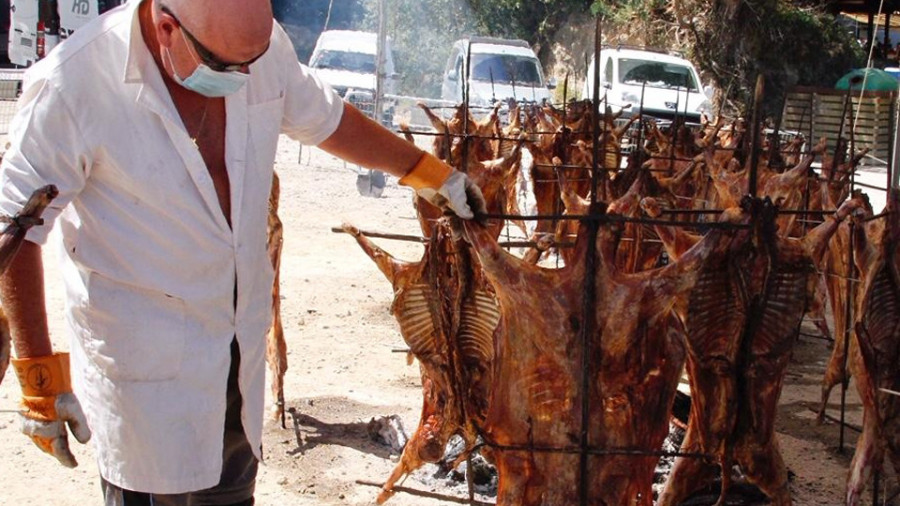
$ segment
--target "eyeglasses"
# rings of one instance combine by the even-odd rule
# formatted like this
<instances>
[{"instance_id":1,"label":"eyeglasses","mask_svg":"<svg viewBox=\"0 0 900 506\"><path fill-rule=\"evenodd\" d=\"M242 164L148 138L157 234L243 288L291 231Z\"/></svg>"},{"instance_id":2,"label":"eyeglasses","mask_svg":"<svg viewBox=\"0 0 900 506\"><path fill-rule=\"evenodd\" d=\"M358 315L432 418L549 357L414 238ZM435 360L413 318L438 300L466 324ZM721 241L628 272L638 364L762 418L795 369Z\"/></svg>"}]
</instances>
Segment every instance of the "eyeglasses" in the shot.
<instances>
[{"instance_id":1,"label":"eyeglasses","mask_svg":"<svg viewBox=\"0 0 900 506\"><path fill-rule=\"evenodd\" d=\"M211 69L218 72L239 72L253 63L263 56L268 51L268 44L265 50L255 57L247 61L239 63L226 63L222 61L211 51L196 39L184 26L169 8L165 6L161 6L161 11L174 19L178 24L180 29L191 43L200 60Z\"/></svg>"}]
</instances>

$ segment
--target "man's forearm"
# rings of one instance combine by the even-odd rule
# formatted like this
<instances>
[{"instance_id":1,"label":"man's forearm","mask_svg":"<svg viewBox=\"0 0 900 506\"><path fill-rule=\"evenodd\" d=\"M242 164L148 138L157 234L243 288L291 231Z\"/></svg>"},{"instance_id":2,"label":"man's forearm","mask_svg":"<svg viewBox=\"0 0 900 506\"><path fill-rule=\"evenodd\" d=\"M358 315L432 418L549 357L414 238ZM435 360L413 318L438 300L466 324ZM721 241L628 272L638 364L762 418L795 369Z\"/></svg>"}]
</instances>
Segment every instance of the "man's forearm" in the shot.
<instances>
[{"instance_id":1,"label":"man's forearm","mask_svg":"<svg viewBox=\"0 0 900 506\"><path fill-rule=\"evenodd\" d=\"M367 117L350 104L345 104L344 115L336 131L318 147L334 155L351 162L356 163L368 168L381 170L398 177L405 175L423 155L422 150Z\"/></svg>"},{"instance_id":2,"label":"man's forearm","mask_svg":"<svg viewBox=\"0 0 900 506\"><path fill-rule=\"evenodd\" d=\"M16 354L20 358L45 356L52 353L48 330L44 291L44 283L41 246L25 240L17 255L0 278L0 299L4 311L9 321Z\"/></svg>"}]
</instances>

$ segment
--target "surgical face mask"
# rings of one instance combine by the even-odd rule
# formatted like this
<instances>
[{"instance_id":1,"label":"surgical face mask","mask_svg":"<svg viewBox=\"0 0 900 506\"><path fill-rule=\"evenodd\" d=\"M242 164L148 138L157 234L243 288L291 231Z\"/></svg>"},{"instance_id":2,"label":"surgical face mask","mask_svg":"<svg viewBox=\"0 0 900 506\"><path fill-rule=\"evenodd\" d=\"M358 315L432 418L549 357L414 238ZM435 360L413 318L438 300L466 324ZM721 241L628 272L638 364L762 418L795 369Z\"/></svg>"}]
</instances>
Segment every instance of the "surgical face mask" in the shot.
<instances>
[{"instance_id":1,"label":"surgical face mask","mask_svg":"<svg viewBox=\"0 0 900 506\"><path fill-rule=\"evenodd\" d=\"M182 79L177 73L169 49L165 47L173 72L174 80L181 86L204 96L212 98L228 96L240 90L249 78L249 74L237 71L226 71L218 72L213 70L203 63L199 62L192 56L198 67L186 78Z\"/></svg>"}]
</instances>

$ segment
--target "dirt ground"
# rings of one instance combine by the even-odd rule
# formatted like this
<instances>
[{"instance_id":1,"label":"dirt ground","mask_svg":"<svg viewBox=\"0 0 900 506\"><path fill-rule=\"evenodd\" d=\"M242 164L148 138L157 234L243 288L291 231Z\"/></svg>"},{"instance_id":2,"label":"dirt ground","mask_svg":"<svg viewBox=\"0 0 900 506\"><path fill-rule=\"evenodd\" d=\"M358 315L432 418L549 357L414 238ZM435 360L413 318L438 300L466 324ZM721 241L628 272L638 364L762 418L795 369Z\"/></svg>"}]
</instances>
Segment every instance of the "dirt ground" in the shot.
<instances>
[{"instance_id":1,"label":"dirt ground","mask_svg":"<svg viewBox=\"0 0 900 506\"><path fill-rule=\"evenodd\" d=\"M285 228L281 278L283 320L290 355L285 387L287 404L300 412L303 428L301 445L288 417L288 430L271 420L266 423L264 439L265 462L258 478L257 504L285 504L373 505L378 489L356 481L383 482L398 459L389 449L373 442L367 437L366 424L374 416L399 414L409 434L417 425L421 400L418 367L406 365L405 347L389 309L392 297L390 285L350 237L330 231L346 220L363 229L404 234L419 234L408 191L390 178L381 198L363 198L356 191L356 169L315 149L305 149L298 165L298 144L282 137L277 166L282 181L281 214ZM839 505L857 433L847 430L845 453L837 452L839 429L833 422L817 427L813 411L819 399L819 383L829 351L829 343L812 337L801 337L787 377L777 422L782 450L792 475L791 487L795 505ZM91 446L73 445L81 464L76 470L64 469L36 449L19 431L15 410L19 387L9 374L0 388L0 505L74 505L101 504L101 494ZM67 349L62 312L62 290L55 266L55 252L47 250L50 326L57 349ZM448 489L446 480L434 480L435 466L428 466L405 481L406 487L464 497L464 484ZM380 240L379 244L402 259L417 260L423 249L415 243ZM395 506L453 504L449 502L399 493L387 503ZM853 385L848 392L847 422L861 425L861 409ZM838 416L839 388L833 393L831 414ZM897 488L893 479L887 490ZM814 335L811 325L805 331Z\"/></svg>"}]
</instances>

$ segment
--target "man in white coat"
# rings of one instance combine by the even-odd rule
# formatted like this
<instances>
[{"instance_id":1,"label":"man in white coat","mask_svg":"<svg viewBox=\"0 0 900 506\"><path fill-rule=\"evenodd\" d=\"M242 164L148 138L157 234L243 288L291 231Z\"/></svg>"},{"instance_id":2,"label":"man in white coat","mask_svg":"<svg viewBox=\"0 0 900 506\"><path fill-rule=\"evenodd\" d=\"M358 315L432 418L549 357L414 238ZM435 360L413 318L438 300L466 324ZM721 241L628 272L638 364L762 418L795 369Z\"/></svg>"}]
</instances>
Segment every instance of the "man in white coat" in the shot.
<instances>
[{"instance_id":1,"label":"man in white coat","mask_svg":"<svg viewBox=\"0 0 900 506\"><path fill-rule=\"evenodd\" d=\"M282 133L351 161L396 175L425 198L468 219L484 202L468 178L366 118L298 63L288 35L273 21L270 0L133 0L87 24L27 72L18 111L10 130L10 147L0 167L0 214L15 215L32 191L47 184L57 185L60 194L44 214L45 225L31 229L19 254L0 279L0 297L11 324L16 355L13 365L23 389L23 431L66 466L77 465L68 446L66 424L81 443L93 435L106 505L252 504L263 422L265 334L270 322L270 291L274 274L266 252L267 203L278 136ZM55 222L61 230L71 356L51 350L44 301L41 247Z\"/></svg>"}]
</instances>

